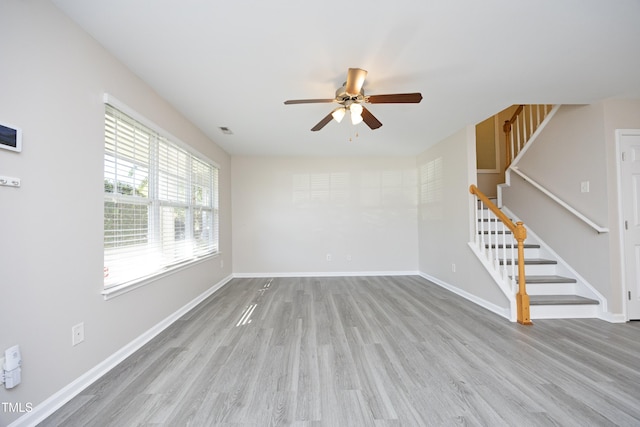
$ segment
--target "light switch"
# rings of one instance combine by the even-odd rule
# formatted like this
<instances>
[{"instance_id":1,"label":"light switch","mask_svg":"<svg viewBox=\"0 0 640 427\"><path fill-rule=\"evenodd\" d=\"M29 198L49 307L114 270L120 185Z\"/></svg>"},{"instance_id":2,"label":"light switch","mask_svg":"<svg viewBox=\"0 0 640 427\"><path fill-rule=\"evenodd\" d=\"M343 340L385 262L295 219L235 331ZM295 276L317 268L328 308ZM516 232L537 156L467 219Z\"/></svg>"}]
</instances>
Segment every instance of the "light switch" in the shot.
<instances>
[{"instance_id":1,"label":"light switch","mask_svg":"<svg viewBox=\"0 0 640 427\"><path fill-rule=\"evenodd\" d=\"M590 191L589 186L589 181L582 181L581 184L581 192L583 193L587 193Z\"/></svg>"}]
</instances>

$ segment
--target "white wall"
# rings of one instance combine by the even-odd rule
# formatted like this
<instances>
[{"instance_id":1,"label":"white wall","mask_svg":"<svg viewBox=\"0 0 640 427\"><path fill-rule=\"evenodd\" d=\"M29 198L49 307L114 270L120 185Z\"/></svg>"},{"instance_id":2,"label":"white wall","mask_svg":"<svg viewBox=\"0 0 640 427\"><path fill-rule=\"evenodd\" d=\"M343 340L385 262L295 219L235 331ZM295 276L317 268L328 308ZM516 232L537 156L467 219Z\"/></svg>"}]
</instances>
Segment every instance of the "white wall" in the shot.
<instances>
[{"instance_id":1,"label":"white wall","mask_svg":"<svg viewBox=\"0 0 640 427\"><path fill-rule=\"evenodd\" d=\"M233 272L240 275L271 274L318 274L390 272L417 272L416 171L414 158L302 158L232 157L233 226ZM326 254L331 254L331 262L326 260Z\"/></svg>"},{"instance_id":2,"label":"white wall","mask_svg":"<svg viewBox=\"0 0 640 427\"><path fill-rule=\"evenodd\" d=\"M112 57L49 2L42 0L3 0L0 10L0 37L2 48L2 65L0 71L0 120L22 128L24 133L22 154L0 150L0 174L22 179L22 188L0 187L0 350L16 344L21 345L23 360L23 383L11 391L0 387L0 402L19 402L37 405L231 273L230 206L230 158L147 86ZM104 301L101 295L103 276L103 196L104 92L108 92L221 165L221 245L225 262L224 270L216 258L109 301ZM85 342L71 347L71 327L80 322L85 324ZM6 425L18 416L0 411L0 425Z\"/></svg>"},{"instance_id":3,"label":"white wall","mask_svg":"<svg viewBox=\"0 0 640 427\"><path fill-rule=\"evenodd\" d=\"M473 208L473 200L468 188L476 180L475 159L475 130L473 126L469 126L428 149L418 156L417 163L420 183L418 232L419 244L419 268L421 272L447 285L456 291L496 311L508 311L509 302L467 244L472 238L471 228L475 219L471 213ZM451 266L455 263L455 273Z\"/></svg>"}]
</instances>

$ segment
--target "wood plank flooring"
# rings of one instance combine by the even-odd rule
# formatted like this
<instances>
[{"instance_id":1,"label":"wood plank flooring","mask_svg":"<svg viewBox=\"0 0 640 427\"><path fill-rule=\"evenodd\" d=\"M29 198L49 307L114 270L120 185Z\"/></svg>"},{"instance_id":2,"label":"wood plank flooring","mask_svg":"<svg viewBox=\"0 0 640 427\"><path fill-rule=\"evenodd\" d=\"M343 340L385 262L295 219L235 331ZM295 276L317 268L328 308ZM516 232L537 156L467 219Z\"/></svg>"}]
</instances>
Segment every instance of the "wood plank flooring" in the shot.
<instances>
[{"instance_id":1,"label":"wood plank flooring","mask_svg":"<svg viewBox=\"0 0 640 427\"><path fill-rule=\"evenodd\" d=\"M419 277L349 277L341 278L295 278L235 279L44 421L41 426L251 426L348 427L445 426L640 426L640 323L612 324L598 320L538 320L530 327L513 324Z\"/></svg>"}]
</instances>

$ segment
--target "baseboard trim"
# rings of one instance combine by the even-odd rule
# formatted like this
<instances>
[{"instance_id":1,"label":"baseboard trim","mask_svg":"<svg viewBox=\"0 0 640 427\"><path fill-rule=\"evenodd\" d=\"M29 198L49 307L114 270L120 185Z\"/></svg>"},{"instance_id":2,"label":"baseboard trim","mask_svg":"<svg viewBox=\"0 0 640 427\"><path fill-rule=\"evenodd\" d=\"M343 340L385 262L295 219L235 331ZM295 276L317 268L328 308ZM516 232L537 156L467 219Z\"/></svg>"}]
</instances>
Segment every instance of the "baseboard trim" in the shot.
<instances>
[{"instance_id":1,"label":"baseboard trim","mask_svg":"<svg viewBox=\"0 0 640 427\"><path fill-rule=\"evenodd\" d=\"M233 275L229 275L176 311L126 345L103 361L38 405L34 407L32 411L24 415L13 422L7 427L32 427L41 422L77 395L151 340L184 315L233 279Z\"/></svg>"},{"instance_id":2,"label":"baseboard trim","mask_svg":"<svg viewBox=\"0 0 640 427\"><path fill-rule=\"evenodd\" d=\"M360 271L356 272L280 272L258 273L234 273L233 278L252 278L291 277L341 277L364 276L415 276L421 274L417 271Z\"/></svg>"},{"instance_id":3,"label":"baseboard trim","mask_svg":"<svg viewBox=\"0 0 640 427\"><path fill-rule=\"evenodd\" d=\"M602 312L598 313L597 318L612 323L626 323L627 321L626 316L623 314L619 314L607 312Z\"/></svg>"},{"instance_id":4,"label":"baseboard trim","mask_svg":"<svg viewBox=\"0 0 640 427\"><path fill-rule=\"evenodd\" d=\"M458 295L512 322L516 320L511 318L511 312L510 308L501 307L495 304L478 297L470 293L430 275L422 272L417 273L425 279Z\"/></svg>"}]
</instances>

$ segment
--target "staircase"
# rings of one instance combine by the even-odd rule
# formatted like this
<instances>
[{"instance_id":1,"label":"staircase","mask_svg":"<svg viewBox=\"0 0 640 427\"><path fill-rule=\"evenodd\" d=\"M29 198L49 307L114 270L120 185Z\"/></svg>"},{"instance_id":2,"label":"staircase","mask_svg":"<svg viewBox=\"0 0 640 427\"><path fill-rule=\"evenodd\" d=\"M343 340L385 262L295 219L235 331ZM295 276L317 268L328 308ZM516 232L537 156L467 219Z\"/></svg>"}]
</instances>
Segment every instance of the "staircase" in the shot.
<instances>
[{"instance_id":1,"label":"staircase","mask_svg":"<svg viewBox=\"0 0 640 427\"><path fill-rule=\"evenodd\" d=\"M594 290L564 262L538 239L531 230L527 230L527 237L524 247L524 255L526 291L529 297L531 319L569 318L597 318L602 297ZM500 277L507 282L507 286L501 286L507 295L512 297L517 291L517 245L510 230L485 207L479 205L478 214L478 231L481 250L489 261L488 268L495 269ZM506 215L512 217L509 212L502 209Z\"/></svg>"},{"instance_id":2,"label":"staircase","mask_svg":"<svg viewBox=\"0 0 640 427\"><path fill-rule=\"evenodd\" d=\"M529 228L520 223L516 228L517 217L506 207L488 198L473 185L469 188L477 203L477 221L474 241L469 244L511 303L511 320L529 325L531 319L572 318L597 318L607 311L605 298L564 261ZM520 174L517 165L538 135L557 111L560 106L542 105L519 105L509 120L505 121L503 128L505 135L506 170L505 178L512 170ZM523 242L525 283L519 284L517 250L518 241ZM498 188L498 200L501 200L501 184ZM518 233L515 237L512 230Z\"/></svg>"}]
</instances>

